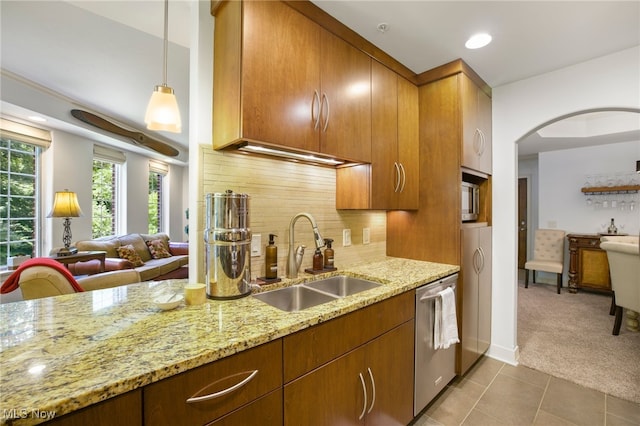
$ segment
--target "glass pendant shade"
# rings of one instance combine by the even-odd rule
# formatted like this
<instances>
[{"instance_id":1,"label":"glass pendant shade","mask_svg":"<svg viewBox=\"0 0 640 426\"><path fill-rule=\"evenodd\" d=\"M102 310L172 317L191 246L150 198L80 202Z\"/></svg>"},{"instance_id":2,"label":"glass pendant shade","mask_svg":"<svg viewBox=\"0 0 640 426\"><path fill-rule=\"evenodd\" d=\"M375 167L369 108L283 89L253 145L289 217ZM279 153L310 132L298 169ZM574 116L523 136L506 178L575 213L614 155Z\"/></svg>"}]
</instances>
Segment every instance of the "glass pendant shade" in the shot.
<instances>
[{"instance_id":1,"label":"glass pendant shade","mask_svg":"<svg viewBox=\"0 0 640 426\"><path fill-rule=\"evenodd\" d=\"M181 119L177 101L172 88L165 85L155 86L155 90L152 94L147 107L145 117L145 122L149 130L154 130L167 131L177 133L181 133Z\"/></svg>"}]
</instances>

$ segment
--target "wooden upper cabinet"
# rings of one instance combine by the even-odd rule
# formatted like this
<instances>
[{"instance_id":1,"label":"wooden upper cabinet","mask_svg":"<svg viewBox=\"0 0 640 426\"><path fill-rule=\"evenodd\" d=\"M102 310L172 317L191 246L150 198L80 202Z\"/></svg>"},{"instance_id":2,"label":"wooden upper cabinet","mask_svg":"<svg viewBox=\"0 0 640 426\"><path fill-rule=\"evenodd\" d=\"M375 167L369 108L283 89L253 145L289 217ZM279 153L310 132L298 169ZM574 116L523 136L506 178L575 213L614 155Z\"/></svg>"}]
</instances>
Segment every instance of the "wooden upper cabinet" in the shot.
<instances>
[{"instance_id":1,"label":"wooden upper cabinet","mask_svg":"<svg viewBox=\"0 0 640 426\"><path fill-rule=\"evenodd\" d=\"M369 162L371 153L370 68L371 58L330 33L314 22L282 2L274 1L223 2L216 11L214 47L213 144L215 150L247 140L300 151L321 153L347 160Z\"/></svg>"},{"instance_id":2,"label":"wooden upper cabinet","mask_svg":"<svg viewBox=\"0 0 640 426\"><path fill-rule=\"evenodd\" d=\"M279 2L248 1L237 3L243 6L242 85L242 125L240 137L315 152L319 151L318 131L314 127L312 112L315 91L319 91L320 73L320 27L289 7ZM216 95L214 91L214 109Z\"/></svg>"},{"instance_id":3,"label":"wooden upper cabinet","mask_svg":"<svg viewBox=\"0 0 640 426\"><path fill-rule=\"evenodd\" d=\"M419 163L419 91L417 86L401 77L397 75L398 85L398 161L402 168L402 174L403 180L402 185L398 193L399 196L396 208L401 209L419 209L419 186L420 182Z\"/></svg>"},{"instance_id":4,"label":"wooden upper cabinet","mask_svg":"<svg viewBox=\"0 0 640 426\"><path fill-rule=\"evenodd\" d=\"M396 74L376 61L372 66L372 151L371 174L371 209L392 209L397 203L398 191L402 183L402 178L399 164L398 153L398 79Z\"/></svg>"},{"instance_id":5,"label":"wooden upper cabinet","mask_svg":"<svg viewBox=\"0 0 640 426\"><path fill-rule=\"evenodd\" d=\"M492 174L492 128L491 121L492 107L491 98L486 94L465 74L460 73L460 86L462 109L462 121L463 132L462 151L462 166L488 174Z\"/></svg>"},{"instance_id":6,"label":"wooden upper cabinet","mask_svg":"<svg viewBox=\"0 0 640 426\"><path fill-rule=\"evenodd\" d=\"M337 169L337 190L336 201L338 209L417 209L419 188L419 159L418 88L414 85L376 61L372 61L371 76L371 142L371 165L347 167Z\"/></svg>"},{"instance_id":7,"label":"wooden upper cabinet","mask_svg":"<svg viewBox=\"0 0 640 426\"><path fill-rule=\"evenodd\" d=\"M371 58L327 31L322 30L322 51L320 83L319 85L321 101L320 122L321 152L344 159L367 162L371 162Z\"/></svg>"}]
</instances>

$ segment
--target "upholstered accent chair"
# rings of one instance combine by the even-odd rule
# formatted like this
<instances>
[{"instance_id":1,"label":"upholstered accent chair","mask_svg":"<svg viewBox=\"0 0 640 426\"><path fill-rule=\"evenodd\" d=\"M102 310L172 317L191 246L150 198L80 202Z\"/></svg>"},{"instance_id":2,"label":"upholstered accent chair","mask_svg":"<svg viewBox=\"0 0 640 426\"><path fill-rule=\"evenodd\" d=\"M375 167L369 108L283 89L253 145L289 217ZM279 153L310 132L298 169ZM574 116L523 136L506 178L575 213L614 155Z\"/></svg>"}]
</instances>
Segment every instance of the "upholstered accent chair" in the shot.
<instances>
[{"instance_id":1,"label":"upholstered accent chair","mask_svg":"<svg viewBox=\"0 0 640 426\"><path fill-rule=\"evenodd\" d=\"M529 280L529 271L532 271L534 284L536 281L536 271L548 272L557 274L557 294L561 293L563 269L564 263L564 251L565 231L556 229L537 229L535 233L533 258L529 260L525 263L525 288L528 288Z\"/></svg>"},{"instance_id":2,"label":"upholstered accent chair","mask_svg":"<svg viewBox=\"0 0 640 426\"><path fill-rule=\"evenodd\" d=\"M612 334L618 336L622 320L623 308L636 312L640 312L640 245L638 237L628 237L627 239L617 238L602 238L600 248L606 251L609 265L612 289L614 293L613 303L615 304L615 318Z\"/></svg>"},{"instance_id":3,"label":"upholstered accent chair","mask_svg":"<svg viewBox=\"0 0 640 426\"><path fill-rule=\"evenodd\" d=\"M61 264L50 258L34 258L26 262L8 278L0 287L0 293L5 294L16 292L20 292L23 300L27 300L93 290L108 288L140 282L140 274L135 270L123 270L110 272L78 278L72 276Z\"/></svg>"}]
</instances>

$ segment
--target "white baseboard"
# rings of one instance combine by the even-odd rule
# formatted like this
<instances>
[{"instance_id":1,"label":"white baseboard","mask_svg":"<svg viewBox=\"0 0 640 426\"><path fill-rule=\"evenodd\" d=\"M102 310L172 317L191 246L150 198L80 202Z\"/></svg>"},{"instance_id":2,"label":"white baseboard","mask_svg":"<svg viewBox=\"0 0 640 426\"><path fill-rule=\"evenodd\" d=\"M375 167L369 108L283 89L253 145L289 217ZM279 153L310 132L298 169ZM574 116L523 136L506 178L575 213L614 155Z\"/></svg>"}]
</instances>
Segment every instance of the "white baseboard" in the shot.
<instances>
[{"instance_id":1,"label":"white baseboard","mask_svg":"<svg viewBox=\"0 0 640 426\"><path fill-rule=\"evenodd\" d=\"M512 348L508 348L500 346L495 344L491 344L486 354L488 356L511 365L518 365L519 353L519 348L517 345Z\"/></svg>"}]
</instances>

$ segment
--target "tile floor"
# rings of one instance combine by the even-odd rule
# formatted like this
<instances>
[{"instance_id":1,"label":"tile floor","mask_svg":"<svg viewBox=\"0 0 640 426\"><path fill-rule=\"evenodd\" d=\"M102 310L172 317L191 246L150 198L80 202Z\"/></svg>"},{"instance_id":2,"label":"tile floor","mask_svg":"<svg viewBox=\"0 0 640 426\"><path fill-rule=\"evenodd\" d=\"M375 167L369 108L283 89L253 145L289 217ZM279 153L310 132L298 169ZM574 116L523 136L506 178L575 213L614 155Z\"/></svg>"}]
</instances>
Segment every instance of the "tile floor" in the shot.
<instances>
[{"instance_id":1,"label":"tile floor","mask_svg":"<svg viewBox=\"0 0 640 426\"><path fill-rule=\"evenodd\" d=\"M598 425L615 426L640 425L640 405L598 392L523 366L515 367L487 357L482 357L464 377L455 379L449 385L410 425L415 426L456 425L475 426L508 425L512 426L529 425L544 426L567 425Z\"/></svg>"}]
</instances>

